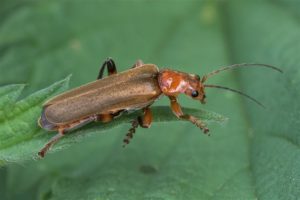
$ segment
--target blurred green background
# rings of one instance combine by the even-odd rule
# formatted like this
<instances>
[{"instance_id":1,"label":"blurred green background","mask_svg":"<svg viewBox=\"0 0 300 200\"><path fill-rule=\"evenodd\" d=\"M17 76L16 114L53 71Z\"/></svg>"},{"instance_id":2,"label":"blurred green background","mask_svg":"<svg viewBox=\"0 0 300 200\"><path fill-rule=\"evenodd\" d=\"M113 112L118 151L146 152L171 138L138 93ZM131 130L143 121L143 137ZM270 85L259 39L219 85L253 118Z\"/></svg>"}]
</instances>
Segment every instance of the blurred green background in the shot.
<instances>
[{"instance_id":1,"label":"blurred green background","mask_svg":"<svg viewBox=\"0 0 300 200\"><path fill-rule=\"evenodd\" d=\"M171 199L273 199L300 199L300 103L300 1L269 0L253 1L187 1L179 0L149 1L122 0L103 1L89 0L41 1L1 0L0 8L0 85L19 83L28 83L23 95L24 97L55 82L71 74L70 88L95 80L101 63L108 57L113 57L120 71L126 70L139 58L145 62L201 75L209 72L223 65L246 62L252 62L272 64L284 70L284 75L264 68L241 69L223 73L213 78L208 82L239 89L253 96L267 106L266 110L233 93L207 89L207 104L203 106L185 97L180 98L180 103L184 106L214 111L230 118L225 125L210 123L211 137L204 136L195 126L187 122L154 123L150 129L139 129L133 140L128 147L122 149L122 140L130 125L125 124L100 134L87 138L65 150L50 154L42 160L8 164L0 168L0 199L95 199L99 200L128 199L166 200ZM154 105L169 105L167 98L163 98Z\"/></svg>"}]
</instances>

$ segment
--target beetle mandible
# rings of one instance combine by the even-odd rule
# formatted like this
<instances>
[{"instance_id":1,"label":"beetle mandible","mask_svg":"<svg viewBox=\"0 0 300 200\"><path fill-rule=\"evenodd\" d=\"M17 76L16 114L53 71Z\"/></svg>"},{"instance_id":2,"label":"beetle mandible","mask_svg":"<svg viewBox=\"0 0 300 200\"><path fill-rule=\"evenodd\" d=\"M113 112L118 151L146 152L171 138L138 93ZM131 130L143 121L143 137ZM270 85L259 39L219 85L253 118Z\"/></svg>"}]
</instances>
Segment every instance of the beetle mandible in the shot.
<instances>
[{"instance_id":1,"label":"beetle mandible","mask_svg":"<svg viewBox=\"0 0 300 200\"><path fill-rule=\"evenodd\" d=\"M159 70L157 66L153 64L144 64L140 59L135 63L131 69L117 74L115 62L109 57L101 67L96 81L87 84L61 94L47 101L43 106L41 116L38 121L39 126L48 131L59 131L39 152L39 156L44 157L49 148L67 133L82 126L94 121L109 122L121 114L125 111L143 109L143 115L133 120L130 128L124 140L124 144L128 144L138 126L145 128L149 128L152 121L152 115L150 107L160 96L165 95L170 99L171 108L174 114L180 119L189 121L201 129L204 133L208 133L209 130L204 122L197 118L188 114L184 114L177 100L177 96L182 93L204 104L206 99L205 90L206 87L223 89L238 93L252 100L262 106L262 104L255 99L237 90L222 86L205 84L205 81L212 76L226 70L246 66L256 66L265 67L282 72L279 68L267 64L245 63L226 66L205 75L201 79L199 75L167 69ZM105 68L107 68L108 76L103 78Z\"/></svg>"}]
</instances>

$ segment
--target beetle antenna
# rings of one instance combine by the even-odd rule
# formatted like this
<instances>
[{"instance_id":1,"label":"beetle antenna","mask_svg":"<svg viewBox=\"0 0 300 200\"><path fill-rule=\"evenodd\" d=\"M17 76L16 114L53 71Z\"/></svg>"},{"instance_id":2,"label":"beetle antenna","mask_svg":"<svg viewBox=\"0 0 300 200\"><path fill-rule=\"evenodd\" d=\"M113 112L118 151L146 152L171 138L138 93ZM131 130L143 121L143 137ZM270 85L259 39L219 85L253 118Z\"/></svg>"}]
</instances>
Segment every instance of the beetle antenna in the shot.
<instances>
[{"instance_id":1,"label":"beetle antenna","mask_svg":"<svg viewBox=\"0 0 300 200\"><path fill-rule=\"evenodd\" d=\"M231 91L232 92L238 93L239 94L243 96L248 98L262 107L265 108L265 106L257 100L254 98L240 91L226 87L217 85L204 85L204 87L217 88Z\"/></svg>"},{"instance_id":2,"label":"beetle antenna","mask_svg":"<svg viewBox=\"0 0 300 200\"><path fill-rule=\"evenodd\" d=\"M274 66L266 64L254 63L242 63L240 64L235 64L223 67L220 68L209 73L208 74L203 76L201 81L202 83L206 81L206 80L212 76L213 76L219 73L219 72L235 68L242 67L254 67L252 66L264 67L272 69L282 73L284 72L280 69Z\"/></svg>"}]
</instances>

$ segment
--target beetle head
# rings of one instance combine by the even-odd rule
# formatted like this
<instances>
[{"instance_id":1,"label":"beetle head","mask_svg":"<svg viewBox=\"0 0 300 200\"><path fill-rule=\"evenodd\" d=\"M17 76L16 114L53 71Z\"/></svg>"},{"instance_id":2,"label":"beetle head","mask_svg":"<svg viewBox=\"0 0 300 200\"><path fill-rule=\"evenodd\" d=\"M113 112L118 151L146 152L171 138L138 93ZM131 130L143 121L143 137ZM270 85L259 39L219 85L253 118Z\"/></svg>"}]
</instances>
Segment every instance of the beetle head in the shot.
<instances>
[{"instance_id":1,"label":"beetle head","mask_svg":"<svg viewBox=\"0 0 300 200\"><path fill-rule=\"evenodd\" d=\"M204 104L205 103L205 99L206 97L204 87L202 83L199 75L185 73L168 69L164 69L166 70L161 70L159 73L158 79L161 90L164 94L168 96L172 96L176 97L177 96L181 93L183 93L192 98L199 101Z\"/></svg>"},{"instance_id":2,"label":"beetle head","mask_svg":"<svg viewBox=\"0 0 300 200\"><path fill-rule=\"evenodd\" d=\"M160 88L163 93L168 96L172 96L176 97L178 94L183 93L195 99L200 100L201 103L205 103L205 99L206 97L205 92L205 88L215 88L222 89L237 93L243 96L248 98L256 103L261 106L263 106L259 101L248 95L240 91L226 87L217 85L205 84L206 81L211 77L223 71L224 71L236 68L245 67L253 67L255 66L268 68L282 73L282 70L274 66L266 64L254 63L243 63L241 64L236 64L222 67L207 74L203 76L201 80L198 75L181 72L168 69L162 70L159 72L158 79Z\"/></svg>"}]
</instances>

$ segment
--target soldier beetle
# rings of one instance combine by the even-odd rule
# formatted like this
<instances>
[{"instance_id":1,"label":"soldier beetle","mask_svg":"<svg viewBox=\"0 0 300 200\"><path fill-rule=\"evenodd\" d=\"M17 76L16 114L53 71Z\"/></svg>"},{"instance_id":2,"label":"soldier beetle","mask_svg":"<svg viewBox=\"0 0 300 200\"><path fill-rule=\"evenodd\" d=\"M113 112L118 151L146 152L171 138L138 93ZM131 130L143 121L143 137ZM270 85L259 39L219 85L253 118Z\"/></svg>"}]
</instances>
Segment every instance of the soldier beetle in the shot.
<instances>
[{"instance_id":1,"label":"soldier beetle","mask_svg":"<svg viewBox=\"0 0 300 200\"><path fill-rule=\"evenodd\" d=\"M262 106L262 104L255 99L244 93L224 86L205 84L206 80L222 71L240 67L258 66L263 67L270 68L277 71L282 72L279 68L265 64L246 63L227 66L214 71L200 78L200 76L195 74L191 74L170 69L165 69L159 70L157 66L153 64L144 64L140 59L135 63L131 69L117 74L115 62L109 57L101 66L97 80L61 94L49 100L43 105L42 114L38 121L39 126L48 131L58 131L58 133L42 148L38 154L43 158L48 149L68 132L94 121L109 122L124 112L129 111L143 109L143 115L132 121L132 126L129 130L124 140L124 144L128 144L138 126L145 128L149 128L152 121L152 115L150 107L160 96L165 95L170 99L171 108L174 114L180 119L189 121L201 129L204 133L208 133L209 131L204 122L197 118L188 114L184 114L177 100L177 96L182 93L204 104L206 99L205 88L216 88L228 90L244 96ZM107 68L108 76L103 78L105 68Z\"/></svg>"}]
</instances>

